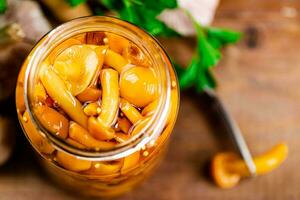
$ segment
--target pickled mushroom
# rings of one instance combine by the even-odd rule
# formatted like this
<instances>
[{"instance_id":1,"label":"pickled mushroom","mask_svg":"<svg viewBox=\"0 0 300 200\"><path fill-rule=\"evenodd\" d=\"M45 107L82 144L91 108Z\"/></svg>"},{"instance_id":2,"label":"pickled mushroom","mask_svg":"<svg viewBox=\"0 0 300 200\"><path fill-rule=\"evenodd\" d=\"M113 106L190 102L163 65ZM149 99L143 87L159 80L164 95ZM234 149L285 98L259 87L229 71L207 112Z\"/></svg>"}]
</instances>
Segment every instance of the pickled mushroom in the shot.
<instances>
[{"instance_id":1,"label":"pickled mushroom","mask_svg":"<svg viewBox=\"0 0 300 200\"><path fill-rule=\"evenodd\" d=\"M92 165L92 163L91 161L83 160L77 158L73 156L68 154L61 151L58 151L56 154L56 160L60 165L69 170L77 172L88 170Z\"/></svg>"},{"instance_id":2,"label":"pickled mushroom","mask_svg":"<svg viewBox=\"0 0 300 200\"><path fill-rule=\"evenodd\" d=\"M82 105L81 104L69 91L66 87L64 83L58 75L53 71L50 68L45 62L41 67L40 79L50 97L55 100L58 104L73 120L77 122L84 127L87 127L87 118L82 109L81 110Z\"/></svg>"},{"instance_id":3,"label":"pickled mushroom","mask_svg":"<svg viewBox=\"0 0 300 200\"><path fill-rule=\"evenodd\" d=\"M38 106L34 109L36 109L36 115L43 126L49 131L56 136L63 139L66 139L68 135L68 131L69 123L68 119L54 109L51 108L47 106Z\"/></svg>"},{"instance_id":4,"label":"pickled mushroom","mask_svg":"<svg viewBox=\"0 0 300 200\"><path fill-rule=\"evenodd\" d=\"M92 136L97 139L100 140L109 140L114 138L115 136L115 131L111 128L106 126L102 120L94 117L90 117L88 120L88 129Z\"/></svg>"},{"instance_id":5,"label":"pickled mushroom","mask_svg":"<svg viewBox=\"0 0 300 200\"><path fill-rule=\"evenodd\" d=\"M85 90L76 96L79 101L84 102L92 101L96 101L100 99L102 93L101 90L93 88L86 88Z\"/></svg>"},{"instance_id":6,"label":"pickled mushroom","mask_svg":"<svg viewBox=\"0 0 300 200\"><path fill-rule=\"evenodd\" d=\"M93 78L98 66L99 62L97 53L91 48L86 45L74 45L64 50L61 54L60 53L57 57L54 62L53 67L54 70L58 75L65 83L69 91L75 96L79 94L85 90L88 86Z\"/></svg>"},{"instance_id":7,"label":"pickled mushroom","mask_svg":"<svg viewBox=\"0 0 300 200\"><path fill-rule=\"evenodd\" d=\"M101 112L97 119L101 120L104 124L105 126L110 127L114 121L115 121L118 110L119 98L118 75L117 71L116 71L112 69L103 69L100 75L100 79L102 87L102 95Z\"/></svg>"},{"instance_id":8,"label":"pickled mushroom","mask_svg":"<svg viewBox=\"0 0 300 200\"><path fill-rule=\"evenodd\" d=\"M36 128L32 122L28 112L26 111L25 111L22 117L23 125L23 127L28 135L29 138L33 145L41 152L46 154L50 154L54 152L55 149L47 142L47 139L42 136Z\"/></svg>"},{"instance_id":9,"label":"pickled mushroom","mask_svg":"<svg viewBox=\"0 0 300 200\"><path fill-rule=\"evenodd\" d=\"M69 134L70 138L79 143L85 146L90 148L94 148L98 150L105 150L114 147L115 143L111 142L100 141L92 137L87 130L82 127L76 123L71 121L69 129Z\"/></svg>"},{"instance_id":10,"label":"pickled mushroom","mask_svg":"<svg viewBox=\"0 0 300 200\"><path fill-rule=\"evenodd\" d=\"M116 173L120 170L122 166L122 162L118 161L120 162L109 163L107 162L97 162L93 163L92 167L91 167L87 173L90 173L100 175L108 175Z\"/></svg>"},{"instance_id":11,"label":"pickled mushroom","mask_svg":"<svg viewBox=\"0 0 300 200\"><path fill-rule=\"evenodd\" d=\"M120 104L120 108L121 110L130 121L133 124L137 123L138 121L142 119L142 116L138 110L134 107L127 101L123 99L121 99Z\"/></svg>"},{"instance_id":12,"label":"pickled mushroom","mask_svg":"<svg viewBox=\"0 0 300 200\"><path fill-rule=\"evenodd\" d=\"M115 35L117 34L106 33L106 35L108 42L107 42L108 44L110 49L117 53L121 54L125 48L129 45L129 41L121 36Z\"/></svg>"},{"instance_id":13,"label":"pickled mushroom","mask_svg":"<svg viewBox=\"0 0 300 200\"><path fill-rule=\"evenodd\" d=\"M138 107L144 107L153 101L157 98L158 82L154 72L153 69L146 67L141 67L138 66L130 68L122 73L120 79L120 93L122 97L134 105Z\"/></svg>"}]
</instances>

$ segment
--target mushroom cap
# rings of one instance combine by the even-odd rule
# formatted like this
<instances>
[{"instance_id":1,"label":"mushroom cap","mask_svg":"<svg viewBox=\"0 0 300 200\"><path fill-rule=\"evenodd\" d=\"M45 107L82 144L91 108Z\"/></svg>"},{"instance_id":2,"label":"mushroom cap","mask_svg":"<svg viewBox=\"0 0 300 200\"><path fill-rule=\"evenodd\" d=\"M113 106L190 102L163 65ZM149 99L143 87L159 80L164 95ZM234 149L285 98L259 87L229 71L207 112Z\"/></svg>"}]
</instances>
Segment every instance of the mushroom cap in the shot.
<instances>
[{"instance_id":1,"label":"mushroom cap","mask_svg":"<svg viewBox=\"0 0 300 200\"><path fill-rule=\"evenodd\" d=\"M217 185L218 186L222 188L227 189L234 187L240 180L241 176L237 173L232 172L227 165L235 161L239 160L239 156L234 153L230 152L222 152L224 153L219 153L214 156L212 160L211 167L211 171L214 181Z\"/></svg>"},{"instance_id":2,"label":"mushroom cap","mask_svg":"<svg viewBox=\"0 0 300 200\"><path fill-rule=\"evenodd\" d=\"M153 101L157 98L158 86L158 82L155 73L152 69L148 67L134 66L123 72L122 73L120 77L120 92L122 97L134 105L138 107L144 107Z\"/></svg>"}]
</instances>

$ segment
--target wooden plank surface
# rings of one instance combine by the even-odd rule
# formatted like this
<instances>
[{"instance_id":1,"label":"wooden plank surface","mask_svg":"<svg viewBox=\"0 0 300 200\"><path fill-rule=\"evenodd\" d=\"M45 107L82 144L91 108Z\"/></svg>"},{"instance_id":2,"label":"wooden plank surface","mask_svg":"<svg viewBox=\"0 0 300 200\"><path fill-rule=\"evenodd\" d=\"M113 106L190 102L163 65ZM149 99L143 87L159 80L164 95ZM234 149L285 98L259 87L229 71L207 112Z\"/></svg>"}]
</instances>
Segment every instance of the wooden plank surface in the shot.
<instances>
[{"instance_id":1,"label":"wooden plank surface","mask_svg":"<svg viewBox=\"0 0 300 200\"><path fill-rule=\"evenodd\" d=\"M180 112L166 159L154 175L139 188L119 199L124 200L145 200L149 199L168 200L220 199L225 200L263 200L267 199L278 200L293 200L300 199L300 173L298 169L300 162L300 90L298 89L300 81L300 58L299 54L300 46L300 31L299 16L294 11L300 8L300 1L258 0L223 0L217 12L215 25L235 28L244 32L244 39L236 46L232 46L224 50L224 59L214 71L219 83L217 91L239 124L253 154L258 154L267 150L277 143L286 140L290 148L290 153L287 161L281 167L270 174L250 180L244 180L236 188L229 190L222 190L214 186L209 178L207 168L209 160L214 153L227 149L223 130L216 117L211 111L210 105L204 96L196 96L189 92L182 93ZM14 156L8 164L0 168L0 199L79 199L64 192L48 181L44 174L40 171L28 146L23 137L19 136L17 149ZM181 41L171 41L163 41L169 52L177 57L184 63L188 60L192 52L193 40Z\"/></svg>"}]
</instances>

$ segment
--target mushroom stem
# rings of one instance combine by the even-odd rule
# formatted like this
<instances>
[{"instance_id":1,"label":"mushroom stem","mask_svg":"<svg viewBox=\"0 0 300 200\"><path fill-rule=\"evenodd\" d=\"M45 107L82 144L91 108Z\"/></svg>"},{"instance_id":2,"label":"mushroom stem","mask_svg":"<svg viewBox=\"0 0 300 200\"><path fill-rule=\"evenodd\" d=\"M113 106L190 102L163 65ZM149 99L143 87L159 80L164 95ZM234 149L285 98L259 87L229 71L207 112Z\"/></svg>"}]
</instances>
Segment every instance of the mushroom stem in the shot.
<instances>
[{"instance_id":1,"label":"mushroom stem","mask_svg":"<svg viewBox=\"0 0 300 200\"><path fill-rule=\"evenodd\" d=\"M72 119L84 127L87 127L87 118L82 109L81 108L82 106L80 102L69 92L64 83L58 75L50 69L48 65L44 63L42 66L41 73L41 79L42 83L50 97L56 101L61 107L70 117Z\"/></svg>"},{"instance_id":2,"label":"mushroom stem","mask_svg":"<svg viewBox=\"0 0 300 200\"><path fill-rule=\"evenodd\" d=\"M273 170L279 166L286 158L288 153L288 148L286 144L282 143L275 146L271 149L265 153L261 155L254 158L254 162L256 167L256 174L258 175L262 175L267 173ZM249 171L244 161L240 159L234 161L230 163L228 163L227 167L228 171L239 174L243 177L249 177L250 175Z\"/></svg>"},{"instance_id":3,"label":"mushroom stem","mask_svg":"<svg viewBox=\"0 0 300 200\"><path fill-rule=\"evenodd\" d=\"M118 111L119 103L119 97L118 76L118 72L112 69L103 69L101 74L100 76L102 88L102 95L101 112L99 116L98 117L99 120L102 120L105 126L110 127L113 123L115 120Z\"/></svg>"},{"instance_id":4,"label":"mushroom stem","mask_svg":"<svg viewBox=\"0 0 300 200\"><path fill-rule=\"evenodd\" d=\"M134 124L141 120L142 118L142 116L138 110L134 107L127 101L125 99L121 99L120 102L120 108L121 110L125 115L131 122L133 124Z\"/></svg>"}]
</instances>

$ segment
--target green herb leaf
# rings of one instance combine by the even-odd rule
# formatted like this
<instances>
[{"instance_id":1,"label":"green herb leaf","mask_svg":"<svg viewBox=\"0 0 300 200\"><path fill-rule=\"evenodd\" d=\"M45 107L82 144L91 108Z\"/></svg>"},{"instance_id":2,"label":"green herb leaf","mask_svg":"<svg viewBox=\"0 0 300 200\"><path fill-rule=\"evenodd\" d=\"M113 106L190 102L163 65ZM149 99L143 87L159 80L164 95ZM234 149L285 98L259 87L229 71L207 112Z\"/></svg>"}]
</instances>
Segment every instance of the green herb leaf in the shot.
<instances>
[{"instance_id":1,"label":"green herb leaf","mask_svg":"<svg viewBox=\"0 0 300 200\"><path fill-rule=\"evenodd\" d=\"M179 77L179 84L181 89L186 89L194 85L194 83L197 77L197 74L199 66L199 59L195 57L194 57L190 63L187 68Z\"/></svg>"},{"instance_id":2,"label":"green herb leaf","mask_svg":"<svg viewBox=\"0 0 300 200\"><path fill-rule=\"evenodd\" d=\"M177 1L175 0L144 0L142 1L144 6L145 7L156 12L157 14L161 13L164 9L173 9L177 7L178 7Z\"/></svg>"},{"instance_id":3,"label":"green herb leaf","mask_svg":"<svg viewBox=\"0 0 300 200\"><path fill-rule=\"evenodd\" d=\"M208 42L206 37L202 28L198 23L194 22L195 30L196 28L197 38L197 52L201 60L201 66L207 69L217 64L221 57L221 55L220 51L216 49Z\"/></svg>"},{"instance_id":4,"label":"green herb leaf","mask_svg":"<svg viewBox=\"0 0 300 200\"><path fill-rule=\"evenodd\" d=\"M65 0L73 7L78 6L80 4L86 2L86 0Z\"/></svg>"},{"instance_id":5,"label":"green herb leaf","mask_svg":"<svg viewBox=\"0 0 300 200\"><path fill-rule=\"evenodd\" d=\"M241 37L241 33L239 32L228 29L218 28L209 27L207 30L207 37L211 40L217 39L223 45L229 44L232 43L236 43Z\"/></svg>"},{"instance_id":6,"label":"green herb leaf","mask_svg":"<svg viewBox=\"0 0 300 200\"><path fill-rule=\"evenodd\" d=\"M7 4L6 0L0 0L0 14L4 13L5 12L7 8Z\"/></svg>"},{"instance_id":7,"label":"green herb leaf","mask_svg":"<svg viewBox=\"0 0 300 200\"><path fill-rule=\"evenodd\" d=\"M137 24L135 23L139 23L139 17L137 12L135 12L135 9L133 5L130 1L131 0L123 0L124 6L119 12L120 18L131 22L132 23Z\"/></svg>"},{"instance_id":8,"label":"green herb leaf","mask_svg":"<svg viewBox=\"0 0 300 200\"><path fill-rule=\"evenodd\" d=\"M202 92L206 88L213 88L216 86L216 82L209 70L209 68L214 67L219 61L221 57L221 53L217 47L221 45L218 39L214 38L214 43L209 43L213 40L209 40L206 33L199 23L195 21L193 17L187 12L187 13L193 21L197 36L197 43L196 54L187 68L184 72L179 73L179 82L181 89L185 89L195 85L197 92Z\"/></svg>"},{"instance_id":9,"label":"green herb leaf","mask_svg":"<svg viewBox=\"0 0 300 200\"><path fill-rule=\"evenodd\" d=\"M155 18L150 19L150 18L148 19L144 19L145 23L144 25L140 24L140 26L147 30L149 33L155 36L169 37L172 36L179 36L179 34L175 31L166 26L164 23Z\"/></svg>"},{"instance_id":10,"label":"green herb leaf","mask_svg":"<svg viewBox=\"0 0 300 200\"><path fill-rule=\"evenodd\" d=\"M99 7L94 7L93 9L93 13L96 15L100 16L104 16L105 15L104 10Z\"/></svg>"},{"instance_id":11,"label":"green herb leaf","mask_svg":"<svg viewBox=\"0 0 300 200\"><path fill-rule=\"evenodd\" d=\"M205 68L207 69L216 65L218 65L217 64L221 58L221 54L219 50L215 49L205 38L198 38L198 48L197 50L199 55L201 59L201 65Z\"/></svg>"},{"instance_id":12,"label":"green herb leaf","mask_svg":"<svg viewBox=\"0 0 300 200\"><path fill-rule=\"evenodd\" d=\"M204 68L201 64L201 60L196 57L194 57L191 62L188 66L186 70L184 70L178 66L175 66L175 68L179 77L179 84L181 89L186 89L195 86L197 92L202 92L206 88L215 88L216 86L216 82L213 76L210 71L210 70Z\"/></svg>"},{"instance_id":13,"label":"green herb leaf","mask_svg":"<svg viewBox=\"0 0 300 200\"><path fill-rule=\"evenodd\" d=\"M117 0L99 0L107 9L114 10L118 10L124 7L124 5L123 1Z\"/></svg>"},{"instance_id":14,"label":"green herb leaf","mask_svg":"<svg viewBox=\"0 0 300 200\"><path fill-rule=\"evenodd\" d=\"M207 40L214 49L219 49L223 46L222 42L218 39L214 37L208 37Z\"/></svg>"},{"instance_id":15,"label":"green herb leaf","mask_svg":"<svg viewBox=\"0 0 300 200\"><path fill-rule=\"evenodd\" d=\"M215 88L216 86L216 82L213 76L209 70L203 70L203 72L201 68L200 68L197 74L198 74L196 78L195 85L197 92L204 92L202 91L206 88Z\"/></svg>"}]
</instances>

